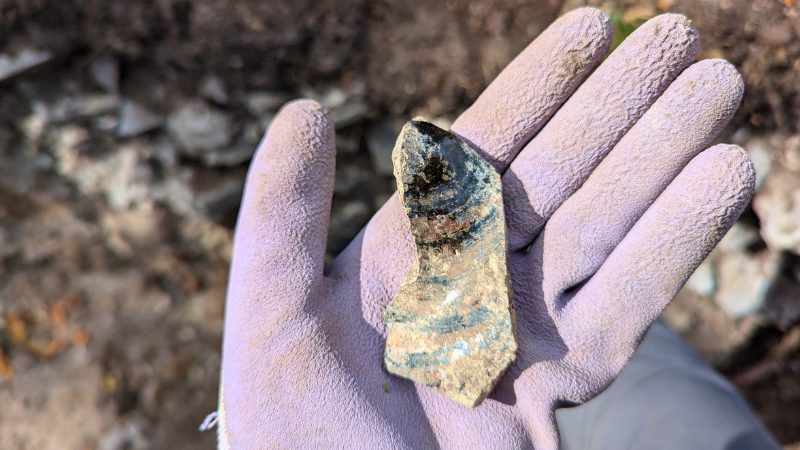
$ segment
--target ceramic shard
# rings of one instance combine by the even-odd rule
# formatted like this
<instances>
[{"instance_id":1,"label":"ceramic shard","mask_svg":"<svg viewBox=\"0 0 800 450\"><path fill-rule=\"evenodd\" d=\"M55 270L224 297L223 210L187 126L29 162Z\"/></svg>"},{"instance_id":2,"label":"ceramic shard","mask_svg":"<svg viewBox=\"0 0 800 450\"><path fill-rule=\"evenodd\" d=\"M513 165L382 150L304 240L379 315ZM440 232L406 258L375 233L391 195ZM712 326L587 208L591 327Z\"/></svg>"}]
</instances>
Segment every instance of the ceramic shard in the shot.
<instances>
[{"instance_id":1,"label":"ceramic shard","mask_svg":"<svg viewBox=\"0 0 800 450\"><path fill-rule=\"evenodd\" d=\"M467 143L455 135L424 121L411 121L404 126L394 148L392 156L399 196L409 219L417 250L417 259L398 292L383 314L388 329L384 359L388 372L435 388L454 400L471 407L480 404L513 361L517 347L513 332L514 321L507 269L505 228L500 175Z\"/></svg>"}]
</instances>

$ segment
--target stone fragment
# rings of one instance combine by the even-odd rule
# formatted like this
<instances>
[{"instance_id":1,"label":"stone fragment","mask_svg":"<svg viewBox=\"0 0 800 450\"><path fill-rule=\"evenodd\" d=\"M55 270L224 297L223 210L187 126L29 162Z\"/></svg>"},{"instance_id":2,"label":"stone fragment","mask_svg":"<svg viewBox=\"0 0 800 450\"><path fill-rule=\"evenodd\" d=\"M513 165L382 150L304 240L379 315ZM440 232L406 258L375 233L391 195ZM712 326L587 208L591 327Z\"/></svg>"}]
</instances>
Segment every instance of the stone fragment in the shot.
<instances>
[{"instance_id":1,"label":"stone fragment","mask_svg":"<svg viewBox=\"0 0 800 450\"><path fill-rule=\"evenodd\" d=\"M341 252L358 232L369 220L373 212L365 201L358 199L347 201L343 201L336 199L333 204L328 235L328 248L331 253L335 254Z\"/></svg>"},{"instance_id":2,"label":"stone fragment","mask_svg":"<svg viewBox=\"0 0 800 450\"><path fill-rule=\"evenodd\" d=\"M755 261L757 257L752 255L750 250L758 245L760 241L758 230L742 222L736 222L726 234L715 249L698 267L685 284L685 288L697 295L705 297L712 297L720 287L718 283L718 273L720 269L720 261L728 259L728 255L732 254L733 261L739 261L739 255L746 255ZM743 302L737 299L743 294L751 299L755 296L733 290L722 288L722 293L720 297L722 303L731 304L742 304ZM726 277L730 277L731 271L736 265L731 265L729 261L725 263ZM745 300L744 303L753 302L758 304L759 299L754 300Z\"/></svg>"},{"instance_id":3,"label":"stone fragment","mask_svg":"<svg viewBox=\"0 0 800 450\"><path fill-rule=\"evenodd\" d=\"M346 127L355 123L362 119L368 112L368 105L363 101L358 100L358 101L349 102L335 109L330 110L330 116L337 129Z\"/></svg>"},{"instance_id":4,"label":"stone fragment","mask_svg":"<svg viewBox=\"0 0 800 450\"><path fill-rule=\"evenodd\" d=\"M60 123L69 122L115 112L119 108L120 100L118 96L111 94L88 94L61 98L49 107L47 120L51 122Z\"/></svg>"},{"instance_id":5,"label":"stone fragment","mask_svg":"<svg viewBox=\"0 0 800 450\"><path fill-rule=\"evenodd\" d=\"M778 280L768 299L764 309L763 314L769 322L775 324L778 328L786 330L790 329L797 322L800 317L800 281L796 271L800 268L795 260L794 267L782 275Z\"/></svg>"},{"instance_id":6,"label":"stone fragment","mask_svg":"<svg viewBox=\"0 0 800 450\"><path fill-rule=\"evenodd\" d=\"M765 182L760 192L756 193L753 202L753 207L760 220L761 227L760 233L764 240L771 249L778 251L786 250L796 253L800 253L800 178L797 174L784 169L779 169L772 172Z\"/></svg>"},{"instance_id":7,"label":"stone fragment","mask_svg":"<svg viewBox=\"0 0 800 450\"><path fill-rule=\"evenodd\" d=\"M362 135L361 130L352 127L351 129L336 133L335 139L336 141L336 149L337 155L353 155L359 152ZM386 153L390 153L392 144L390 146ZM391 175L391 169L389 173Z\"/></svg>"},{"instance_id":8,"label":"stone fragment","mask_svg":"<svg viewBox=\"0 0 800 450\"><path fill-rule=\"evenodd\" d=\"M235 126L230 117L219 109L213 108L203 101L192 101L183 105L170 115L167 123L170 134L178 143L186 156L195 157L201 157L203 153L216 151L227 147L231 142L236 131Z\"/></svg>"},{"instance_id":9,"label":"stone fragment","mask_svg":"<svg viewBox=\"0 0 800 450\"><path fill-rule=\"evenodd\" d=\"M163 123L163 118L159 115L151 111L142 105L132 100L124 100L119 111L119 118L116 133L118 137L132 137L160 127Z\"/></svg>"},{"instance_id":10,"label":"stone fragment","mask_svg":"<svg viewBox=\"0 0 800 450\"><path fill-rule=\"evenodd\" d=\"M337 170L334 183L334 195L340 195L354 197L354 191L359 190L363 190L368 182L371 175L371 171L367 166L363 165L359 162L349 162L351 163L337 164Z\"/></svg>"},{"instance_id":11,"label":"stone fragment","mask_svg":"<svg viewBox=\"0 0 800 450\"><path fill-rule=\"evenodd\" d=\"M368 129L366 135L367 145L370 155L373 167L378 174L385 175L391 175L393 172L393 167L391 154L394 143L394 137L397 135L402 123L394 118L388 118L372 125Z\"/></svg>"},{"instance_id":12,"label":"stone fragment","mask_svg":"<svg viewBox=\"0 0 800 450\"><path fill-rule=\"evenodd\" d=\"M384 313L387 335L384 363L389 372L428 386L469 407L475 407L483 401L515 358L517 346L513 333L514 321L507 268L505 228L500 175L468 144L456 136L427 122L411 121L404 126L393 150L393 159L400 198L409 219L417 250L417 259L407 275L397 294Z\"/></svg>"},{"instance_id":13,"label":"stone fragment","mask_svg":"<svg viewBox=\"0 0 800 450\"><path fill-rule=\"evenodd\" d=\"M740 221L734 224L718 244L718 249L722 252L726 253L739 251L744 252L759 243L760 239L757 229Z\"/></svg>"},{"instance_id":14,"label":"stone fragment","mask_svg":"<svg viewBox=\"0 0 800 450\"><path fill-rule=\"evenodd\" d=\"M93 61L89 67L90 75L95 83L109 93L117 93L119 88L119 79L120 77L119 62L116 57L110 54L103 54Z\"/></svg>"},{"instance_id":15,"label":"stone fragment","mask_svg":"<svg viewBox=\"0 0 800 450\"><path fill-rule=\"evenodd\" d=\"M254 91L246 94L245 102L245 106L250 113L259 118L272 117L280 108L283 105L291 99L290 95L286 93L277 91Z\"/></svg>"},{"instance_id":16,"label":"stone fragment","mask_svg":"<svg viewBox=\"0 0 800 450\"><path fill-rule=\"evenodd\" d=\"M769 295L773 290L779 274L782 263L782 258L780 254L767 250L756 255L742 252L727 253L721 256L718 265L718 281L720 286L715 295L716 303L731 317L735 319L742 318L759 311L763 308Z\"/></svg>"},{"instance_id":17,"label":"stone fragment","mask_svg":"<svg viewBox=\"0 0 800 450\"><path fill-rule=\"evenodd\" d=\"M40 50L33 48L24 48L14 53L6 53L0 54L0 81L9 79L28 70L32 69L48 62L53 58L53 54L46 50Z\"/></svg>"}]
</instances>

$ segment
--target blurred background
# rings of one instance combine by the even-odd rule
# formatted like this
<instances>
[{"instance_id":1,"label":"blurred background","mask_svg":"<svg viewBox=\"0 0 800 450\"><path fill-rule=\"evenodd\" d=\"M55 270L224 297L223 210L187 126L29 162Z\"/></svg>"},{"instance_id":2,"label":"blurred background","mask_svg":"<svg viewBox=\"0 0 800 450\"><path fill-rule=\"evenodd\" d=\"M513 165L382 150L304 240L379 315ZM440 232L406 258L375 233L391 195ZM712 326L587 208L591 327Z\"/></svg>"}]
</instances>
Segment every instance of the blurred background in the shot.
<instances>
[{"instance_id":1,"label":"blurred background","mask_svg":"<svg viewBox=\"0 0 800 450\"><path fill-rule=\"evenodd\" d=\"M588 3L609 12L618 43L646 19L669 10L690 16L703 37L700 58L723 57L734 63L745 77L747 92L741 108L720 139L745 147L758 171L758 190L752 205L664 314L666 320L744 393L768 427L787 448L800 449L800 63L800 9L789 0L647 0L615 1L505 0L389 1L371 0L144 0L7 0L0 3L0 449L212 449L215 433L196 431L204 416L215 409L226 281L232 234L247 166L260 137L281 104L298 96L315 98L330 110L336 125L338 152L329 252L332 256L342 249L393 191L390 152L401 123L418 114L446 127L522 48L563 12Z\"/></svg>"}]
</instances>

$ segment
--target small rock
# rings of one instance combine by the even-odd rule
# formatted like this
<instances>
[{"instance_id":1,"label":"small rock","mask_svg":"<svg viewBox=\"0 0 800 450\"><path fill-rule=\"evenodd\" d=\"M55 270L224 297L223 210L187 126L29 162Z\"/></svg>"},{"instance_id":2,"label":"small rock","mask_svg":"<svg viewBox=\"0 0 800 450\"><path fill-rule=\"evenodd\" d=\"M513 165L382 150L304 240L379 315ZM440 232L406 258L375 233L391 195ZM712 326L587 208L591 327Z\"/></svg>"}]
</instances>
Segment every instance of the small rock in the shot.
<instances>
[{"instance_id":1,"label":"small rock","mask_svg":"<svg viewBox=\"0 0 800 450\"><path fill-rule=\"evenodd\" d=\"M783 260L778 252L766 251L756 255L740 252L734 252L721 255L717 265L719 286L715 298L716 303L732 318L742 318L761 310L777 280Z\"/></svg>"},{"instance_id":2,"label":"small rock","mask_svg":"<svg viewBox=\"0 0 800 450\"><path fill-rule=\"evenodd\" d=\"M90 74L94 82L100 87L110 93L117 93L119 88L119 80L120 72L118 59L114 56L110 54L103 54L93 61L89 68Z\"/></svg>"},{"instance_id":3,"label":"small rock","mask_svg":"<svg viewBox=\"0 0 800 450\"><path fill-rule=\"evenodd\" d=\"M119 122L119 117L116 115L105 114L107 115L102 115L95 118L91 121L92 127L97 130L106 133L113 133L117 130Z\"/></svg>"},{"instance_id":4,"label":"small rock","mask_svg":"<svg viewBox=\"0 0 800 450\"><path fill-rule=\"evenodd\" d=\"M337 154L357 154L360 148L361 133L343 132L337 132L335 137L336 143L336 150Z\"/></svg>"},{"instance_id":5,"label":"small rock","mask_svg":"<svg viewBox=\"0 0 800 450\"><path fill-rule=\"evenodd\" d=\"M353 124L365 116L368 111L368 105L362 101L355 101L329 111L332 120L336 128L343 128Z\"/></svg>"},{"instance_id":6,"label":"small rock","mask_svg":"<svg viewBox=\"0 0 800 450\"><path fill-rule=\"evenodd\" d=\"M342 250L366 223L369 219L371 215L370 208L366 202L359 200L355 200L340 204L337 202L333 205L331 213L331 218L329 226L329 250L333 253L337 253Z\"/></svg>"},{"instance_id":7,"label":"small rock","mask_svg":"<svg viewBox=\"0 0 800 450\"><path fill-rule=\"evenodd\" d=\"M145 439L140 423L132 422L125 425L120 425L108 432L99 443L100 450L142 450L150 447L150 443Z\"/></svg>"},{"instance_id":8,"label":"small rock","mask_svg":"<svg viewBox=\"0 0 800 450\"><path fill-rule=\"evenodd\" d=\"M766 318L781 328L786 329L797 323L798 318L800 318L800 285L796 276L789 275L780 278L774 290L771 294L764 314Z\"/></svg>"},{"instance_id":9,"label":"small rock","mask_svg":"<svg viewBox=\"0 0 800 450\"><path fill-rule=\"evenodd\" d=\"M391 176L393 172L393 168L391 156L395 141L403 124L396 119L390 118L370 126L367 131L367 145L371 158L373 167L378 174Z\"/></svg>"},{"instance_id":10,"label":"small rock","mask_svg":"<svg viewBox=\"0 0 800 450\"><path fill-rule=\"evenodd\" d=\"M756 179L755 186L756 190L760 190L771 170L772 165L773 153L767 141L761 138L753 138L745 146L746 149L754 166L756 174Z\"/></svg>"},{"instance_id":11,"label":"small rock","mask_svg":"<svg viewBox=\"0 0 800 450\"><path fill-rule=\"evenodd\" d=\"M55 162L55 168L57 173L68 178L74 177L81 164L80 157L80 147L90 139L90 133L86 129L77 125L69 125L54 131L55 137L51 149Z\"/></svg>"},{"instance_id":12,"label":"small rock","mask_svg":"<svg viewBox=\"0 0 800 450\"><path fill-rule=\"evenodd\" d=\"M207 75L201 80L199 89L201 94L208 99L220 104L227 104L229 97L222 80L217 75Z\"/></svg>"},{"instance_id":13,"label":"small rock","mask_svg":"<svg viewBox=\"0 0 800 450\"><path fill-rule=\"evenodd\" d=\"M266 117L272 117L278 111L281 106L290 100L291 96L285 92L265 91L256 91L245 94L245 106L249 112L259 119Z\"/></svg>"},{"instance_id":14,"label":"small rock","mask_svg":"<svg viewBox=\"0 0 800 450\"><path fill-rule=\"evenodd\" d=\"M53 58L53 54L46 50L40 50L32 48L24 48L12 54L8 53L0 54L0 81L9 79L26 71L49 62Z\"/></svg>"},{"instance_id":15,"label":"small rock","mask_svg":"<svg viewBox=\"0 0 800 450\"><path fill-rule=\"evenodd\" d=\"M784 145L783 165L788 169L795 172L800 172L800 134L795 134L783 139ZM783 136L777 135L779 139Z\"/></svg>"},{"instance_id":16,"label":"small rock","mask_svg":"<svg viewBox=\"0 0 800 450\"><path fill-rule=\"evenodd\" d=\"M195 186L195 194L194 203L197 209L218 223L226 223L229 219L234 218L241 202L243 191L243 180L236 178L216 178L218 179L204 181L201 186Z\"/></svg>"},{"instance_id":17,"label":"small rock","mask_svg":"<svg viewBox=\"0 0 800 450\"><path fill-rule=\"evenodd\" d=\"M334 183L334 194L349 194L364 183L368 181L371 175L368 167L362 166L356 163L349 163L345 164L337 164L337 168Z\"/></svg>"},{"instance_id":18,"label":"small rock","mask_svg":"<svg viewBox=\"0 0 800 450\"><path fill-rule=\"evenodd\" d=\"M709 260L712 258L707 258L695 271L686 282L686 288L699 295L706 296L712 296L716 289L716 283L713 263Z\"/></svg>"},{"instance_id":19,"label":"small rock","mask_svg":"<svg viewBox=\"0 0 800 450\"><path fill-rule=\"evenodd\" d=\"M19 126L22 132L28 140L30 142L34 144L38 143L42 137L48 123L48 110L45 104L39 101L34 101L31 106L31 113L26 117L21 120Z\"/></svg>"},{"instance_id":20,"label":"small rock","mask_svg":"<svg viewBox=\"0 0 800 450\"><path fill-rule=\"evenodd\" d=\"M395 192L374 192L372 196L373 203L375 210L379 209L384 206L385 203L390 200L394 193Z\"/></svg>"},{"instance_id":21,"label":"small rock","mask_svg":"<svg viewBox=\"0 0 800 450\"><path fill-rule=\"evenodd\" d=\"M122 138L135 136L157 128L161 127L163 123L163 118L135 101L129 100L124 100L120 108L118 123L116 132L117 136Z\"/></svg>"},{"instance_id":22,"label":"small rock","mask_svg":"<svg viewBox=\"0 0 800 450\"><path fill-rule=\"evenodd\" d=\"M320 94L313 90L307 89L303 90L303 95L316 100L329 111L331 118L334 123L336 128L343 128L351 125L361 119L367 114L369 109L365 99L366 88L363 82L353 82L346 90L339 87L334 87Z\"/></svg>"},{"instance_id":23,"label":"small rock","mask_svg":"<svg viewBox=\"0 0 800 450\"><path fill-rule=\"evenodd\" d=\"M213 108L203 101L191 101L181 106L169 116L167 123L170 134L177 142L185 155L193 157L200 157L203 153L220 149L230 144L235 131L233 122L228 115L217 109Z\"/></svg>"},{"instance_id":24,"label":"small rock","mask_svg":"<svg viewBox=\"0 0 800 450\"><path fill-rule=\"evenodd\" d=\"M178 155L175 147L171 140L161 134L154 142L152 153L156 160L164 167L170 168L176 166L178 161Z\"/></svg>"},{"instance_id":25,"label":"small rock","mask_svg":"<svg viewBox=\"0 0 800 450\"><path fill-rule=\"evenodd\" d=\"M761 191L756 193L753 203L753 207L760 220L761 227L760 232L762 237L770 248L777 251L784 250L800 253L800 178L797 174L784 169L776 170L767 178Z\"/></svg>"},{"instance_id":26,"label":"small rock","mask_svg":"<svg viewBox=\"0 0 800 450\"><path fill-rule=\"evenodd\" d=\"M724 252L746 251L750 247L759 242L759 235L757 229L754 228L741 222L736 222L722 239L718 245L718 249Z\"/></svg>"},{"instance_id":27,"label":"small rock","mask_svg":"<svg viewBox=\"0 0 800 450\"><path fill-rule=\"evenodd\" d=\"M748 128L743 127L738 129L731 135L730 139L730 143L741 146L746 147L746 143L749 139L752 134Z\"/></svg>"}]
</instances>

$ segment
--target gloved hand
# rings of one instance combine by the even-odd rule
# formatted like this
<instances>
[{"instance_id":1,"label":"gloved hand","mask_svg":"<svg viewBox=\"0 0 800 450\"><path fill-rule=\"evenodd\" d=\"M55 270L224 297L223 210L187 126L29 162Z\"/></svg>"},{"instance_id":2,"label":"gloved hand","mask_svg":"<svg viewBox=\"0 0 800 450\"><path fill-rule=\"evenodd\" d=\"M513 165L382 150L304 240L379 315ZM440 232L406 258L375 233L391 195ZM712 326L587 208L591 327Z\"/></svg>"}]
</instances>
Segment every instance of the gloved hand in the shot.
<instances>
[{"instance_id":1,"label":"gloved hand","mask_svg":"<svg viewBox=\"0 0 800 450\"><path fill-rule=\"evenodd\" d=\"M394 195L323 275L323 264L334 172L334 130L326 111L311 101L292 102L277 115L251 166L237 227L228 295L219 414L220 448L522 448L555 449L559 445L553 409L586 401L602 391L623 368L652 322L743 210L753 191L754 171L744 151L728 144L707 148L737 108L744 86L735 69L725 61L711 60L693 64L699 37L686 18L668 13L646 22L601 64L612 36L607 16L594 9L578 9L559 19L528 46L450 128L474 144L502 174L519 347L517 359L490 397L476 409L468 409L434 391L388 374L382 367L385 330L381 315L416 256L407 218Z\"/></svg>"}]
</instances>

